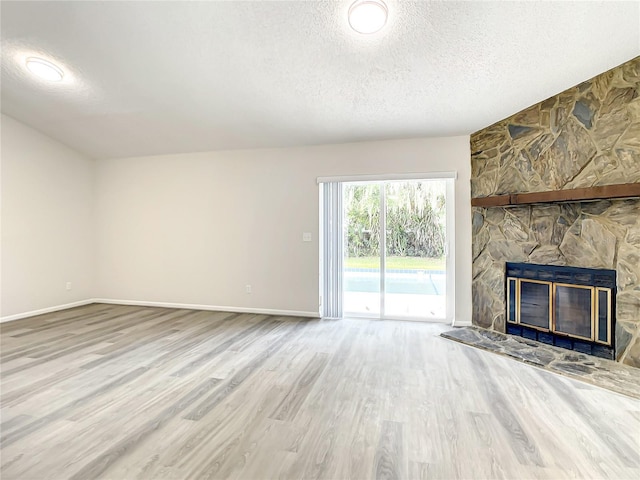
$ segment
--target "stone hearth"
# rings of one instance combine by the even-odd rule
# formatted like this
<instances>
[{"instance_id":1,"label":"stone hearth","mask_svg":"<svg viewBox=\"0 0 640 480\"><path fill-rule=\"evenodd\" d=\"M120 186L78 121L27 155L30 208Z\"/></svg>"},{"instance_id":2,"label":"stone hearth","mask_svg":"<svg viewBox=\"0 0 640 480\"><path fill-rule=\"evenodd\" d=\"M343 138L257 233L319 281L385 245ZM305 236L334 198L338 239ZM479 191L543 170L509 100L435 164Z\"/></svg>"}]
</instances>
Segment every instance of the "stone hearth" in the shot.
<instances>
[{"instance_id":1,"label":"stone hearth","mask_svg":"<svg viewBox=\"0 0 640 480\"><path fill-rule=\"evenodd\" d=\"M441 334L442 337L513 358L519 361L583 381L604 388L636 398L640 399L640 369L633 368L611 361L527 340L522 338L474 327L461 327Z\"/></svg>"}]
</instances>

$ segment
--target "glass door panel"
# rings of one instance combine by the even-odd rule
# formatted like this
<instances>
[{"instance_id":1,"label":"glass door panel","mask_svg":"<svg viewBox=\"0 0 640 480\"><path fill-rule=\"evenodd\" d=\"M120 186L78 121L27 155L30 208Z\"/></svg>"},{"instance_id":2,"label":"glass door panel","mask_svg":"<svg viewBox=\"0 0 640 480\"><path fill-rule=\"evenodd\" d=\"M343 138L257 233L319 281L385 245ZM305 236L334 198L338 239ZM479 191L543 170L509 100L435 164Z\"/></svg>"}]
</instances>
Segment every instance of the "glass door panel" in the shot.
<instances>
[{"instance_id":1,"label":"glass door panel","mask_svg":"<svg viewBox=\"0 0 640 480\"><path fill-rule=\"evenodd\" d=\"M344 213L343 220L344 249L343 298L344 312L353 315L380 317L381 313L381 308L380 227L380 217L381 187L380 183L360 183L344 183L343 196Z\"/></svg>"},{"instance_id":2,"label":"glass door panel","mask_svg":"<svg viewBox=\"0 0 640 480\"><path fill-rule=\"evenodd\" d=\"M383 316L393 318L435 318L444 319L446 315L446 283L445 252L446 248L445 207L446 183L439 180L417 180L415 181L395 181L385 182L383 203L385 207L383 218L385 223L384 260Z\"/></svg>"}]
</instances>

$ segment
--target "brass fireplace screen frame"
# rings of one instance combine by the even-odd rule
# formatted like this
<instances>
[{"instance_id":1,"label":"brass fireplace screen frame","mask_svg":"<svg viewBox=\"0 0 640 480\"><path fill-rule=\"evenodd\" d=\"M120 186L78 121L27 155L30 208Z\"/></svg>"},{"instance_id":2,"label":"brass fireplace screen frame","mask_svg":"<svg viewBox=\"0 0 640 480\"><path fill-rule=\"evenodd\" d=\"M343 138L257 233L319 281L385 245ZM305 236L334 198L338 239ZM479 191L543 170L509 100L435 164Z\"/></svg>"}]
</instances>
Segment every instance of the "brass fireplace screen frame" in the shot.
<instances>
[{"instance_id":1,"label":"brass fireplace screen frame","mask_svg":"<svg viewBox=\"0 0 640 480\"><path fill-rule=\"evenodd\" d=\"M515 277L507 277L507 322L520 325L543 332L549 332L559 335L589 341L608 346L612 346L611 325L611 311L612 303L611 301L612 289L608 288L580 285ZM591 337L586 337L566 332L561 330L557 330L556 308L557 286L563 287L578 288L590 290L590 297ZM549 303L548 322L546 327L543 327L521 322L521 288L522 282L526 282L549 285ZM600 292L606 293L606 319L602 320L599 315L600 307ZM598 340L599 324L602 321L606 321L606 341ZM512 319L511 298L511 294L512 282L516 288L515 297L516 303L514 311L516 317Z\"/></svg>"}]
</instances>

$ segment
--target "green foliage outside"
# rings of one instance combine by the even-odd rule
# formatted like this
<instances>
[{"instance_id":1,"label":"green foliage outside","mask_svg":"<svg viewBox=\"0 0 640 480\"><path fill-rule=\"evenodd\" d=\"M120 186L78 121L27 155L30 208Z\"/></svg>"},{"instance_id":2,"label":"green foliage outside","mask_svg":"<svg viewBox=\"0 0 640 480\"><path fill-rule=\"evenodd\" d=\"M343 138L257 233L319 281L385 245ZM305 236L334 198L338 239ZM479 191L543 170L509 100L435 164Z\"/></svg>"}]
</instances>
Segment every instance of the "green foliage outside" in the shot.
<instances>
[{"instance_id":1,"label":"green foliage outside","mask_svg":"<svg viewBox=\"0 0 640 480\"><path fill-rule=\"evenodd\" d=\"M387 232L386 243L388 257L418 257L443 258L445 241L444 219L445 205L444 189L441 183L422 181L412 182L392 182L386 184L386 213ZM345 200L347 225L346 244L348 257L375 257L380 255L380 186L376 184L354 184L345 186Z\"/></svg>"}]
</instances>

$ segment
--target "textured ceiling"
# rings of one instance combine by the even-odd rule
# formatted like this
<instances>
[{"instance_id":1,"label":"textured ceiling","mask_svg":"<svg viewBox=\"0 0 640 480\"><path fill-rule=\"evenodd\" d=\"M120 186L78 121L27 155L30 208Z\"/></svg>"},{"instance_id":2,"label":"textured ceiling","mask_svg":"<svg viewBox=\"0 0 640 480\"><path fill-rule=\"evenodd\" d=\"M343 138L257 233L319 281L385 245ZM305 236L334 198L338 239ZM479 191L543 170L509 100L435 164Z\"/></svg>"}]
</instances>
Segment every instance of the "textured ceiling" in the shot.
<instances>
[{"instance_id":1,"label":"textured ceiling","mask_svg":"<svg viewBox=\"0 0 640 480\"><path fill-rule=\"evenodd\" d=\"M304 145L377 139L468 134L640 54L640 2L527 2L387 1L391 17L383 30L374 36L361 36L349 30L346 13L352 0L341 1L127 2L1 2L2 70L2 111L95 158L117 157L226 149ZM47 85L28 76L21 63L24 56L35 53L56 60L69 72L66 83Z\"/></svg>"}]
</instances>

